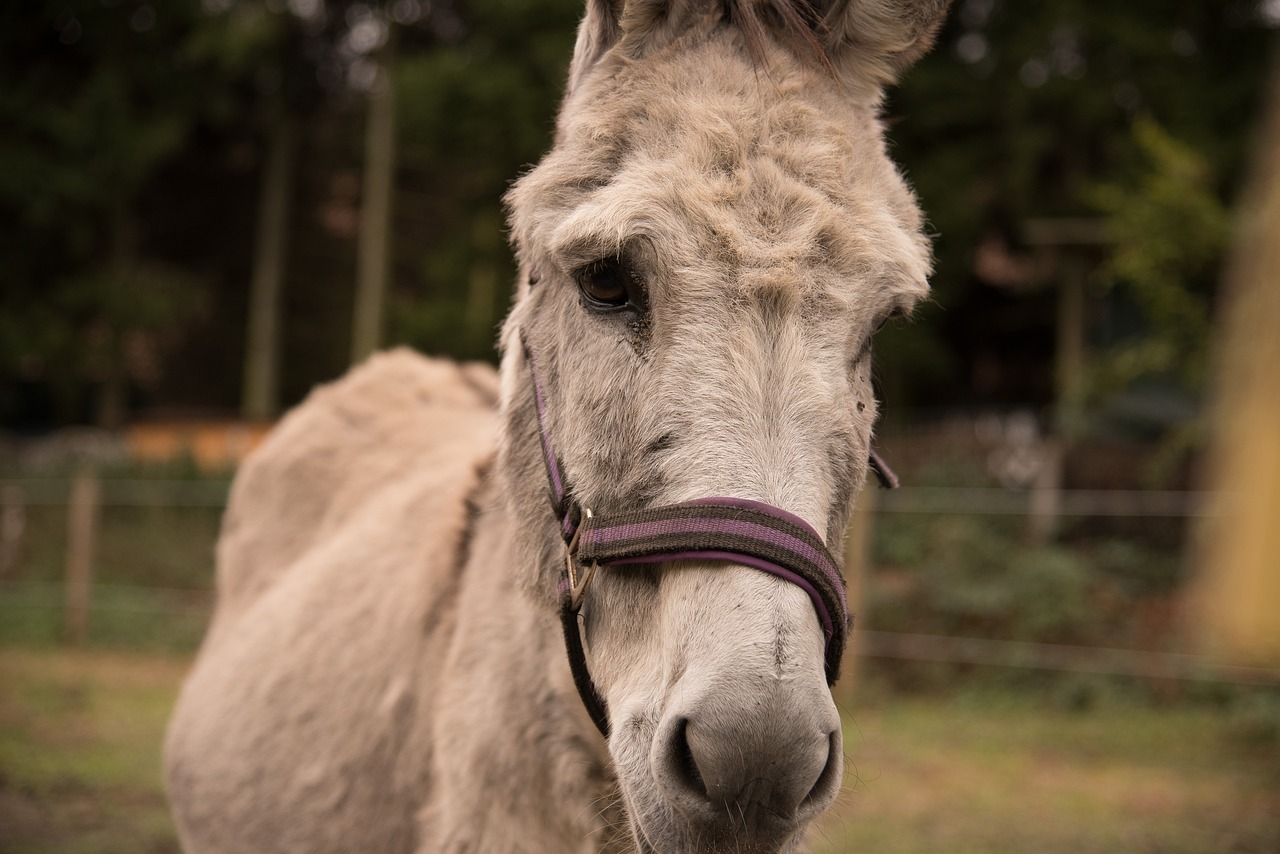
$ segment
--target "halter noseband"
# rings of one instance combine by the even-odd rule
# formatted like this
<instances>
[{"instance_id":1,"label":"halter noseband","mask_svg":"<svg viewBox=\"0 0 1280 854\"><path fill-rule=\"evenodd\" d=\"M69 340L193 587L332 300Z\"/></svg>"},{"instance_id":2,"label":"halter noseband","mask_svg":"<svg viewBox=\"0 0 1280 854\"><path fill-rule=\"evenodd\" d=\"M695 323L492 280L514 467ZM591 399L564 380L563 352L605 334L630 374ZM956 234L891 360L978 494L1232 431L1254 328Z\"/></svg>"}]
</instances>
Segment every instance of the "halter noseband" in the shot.
<instances>
[{"instance_id":1,"label":"halter noseband","mask_svg":"<svg viewBox=\"0 0 1280 854\"><path fill-rule=\"evenodd\" d=\"M845 583L838 563L814 529L795 515L768 504L737 498L707 498L650 508L596 515L573 497L551 439L543 390L535 357L522 334L521 341L530 370L552 505L567 549L558 587L561 620L574 683L591 718L604 737L610 734L606 706L588 671L578 620L583 598L593 578L602 568L680 560L717 560L758 569L800 586L810 598L823 629L825 641L825 673L829 685L836 681L851 617L847 610ZM873 452L870 465L886 486L896 485L896 478Z\"/></svg>"}]
</instances>

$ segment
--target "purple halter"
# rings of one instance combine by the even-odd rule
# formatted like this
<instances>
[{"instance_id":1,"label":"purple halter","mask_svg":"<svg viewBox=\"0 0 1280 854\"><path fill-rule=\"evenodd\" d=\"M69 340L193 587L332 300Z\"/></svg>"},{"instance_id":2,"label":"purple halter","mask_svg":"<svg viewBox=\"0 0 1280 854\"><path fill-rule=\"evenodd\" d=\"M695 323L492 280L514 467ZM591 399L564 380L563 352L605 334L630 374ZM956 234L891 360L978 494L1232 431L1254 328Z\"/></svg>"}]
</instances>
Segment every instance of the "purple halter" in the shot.
<instances>
[{"instance_id":1,"label":"purple halter","mask_svg":"<svg viewBox=\"0 0 1280 854\"><path fill-rule=\"evenodd\" d=\"M553 507L567 551L558 589L561 600L561 619L570 663L577 689L595 725L607 739L609 728L606 706L589 675L577 619L584 595L596 572L602 568L680 560L717 560L755 568L796 584L808 594L822 626L825 639L825 670L828 684L835 683L851 618L847 610L845 587L839 564L811 526L793 514L764 503L734 498L708 498L657 507L597 515L582 507L572 495L550 436L544 394L535 357L522 335L525 358L529 365ZM873 454L872 465L883 482L893 474Z\"/></svg>"}]
</instances>

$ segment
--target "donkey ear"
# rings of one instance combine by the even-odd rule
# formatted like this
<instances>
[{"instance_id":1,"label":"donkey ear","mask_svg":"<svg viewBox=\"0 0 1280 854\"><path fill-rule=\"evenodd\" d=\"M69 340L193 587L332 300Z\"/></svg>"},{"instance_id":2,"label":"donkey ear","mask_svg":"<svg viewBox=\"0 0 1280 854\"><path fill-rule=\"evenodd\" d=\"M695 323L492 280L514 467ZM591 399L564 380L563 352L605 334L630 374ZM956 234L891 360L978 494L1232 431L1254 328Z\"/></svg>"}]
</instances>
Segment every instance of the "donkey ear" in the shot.
<instances>
[{"instance_id":1,"label":"donkey ear","mask_svg":"<svg viewBox=\"0 0 1280 854\"><path fill-rule=\"evenodd\" d=\"M829 57L844 78L852 84L870 84L878 88L895 83L908 68L929 50L944 19L951 0L831 0L824 16L827 31L824 39Z\"/></svg>"},{"instance_id":2,"label":"donkey ear","mask_svg":"<svg viewBox=\"0 0 1280 854\"><path fill-rule=\"evenodd\" d=\"M572 92L589 69L619 40L621 34L620 23L623 0L587 0L585 14L578 28L577 39L570 67L568 86L568 91Z\"/></svg>"}]
</instances>

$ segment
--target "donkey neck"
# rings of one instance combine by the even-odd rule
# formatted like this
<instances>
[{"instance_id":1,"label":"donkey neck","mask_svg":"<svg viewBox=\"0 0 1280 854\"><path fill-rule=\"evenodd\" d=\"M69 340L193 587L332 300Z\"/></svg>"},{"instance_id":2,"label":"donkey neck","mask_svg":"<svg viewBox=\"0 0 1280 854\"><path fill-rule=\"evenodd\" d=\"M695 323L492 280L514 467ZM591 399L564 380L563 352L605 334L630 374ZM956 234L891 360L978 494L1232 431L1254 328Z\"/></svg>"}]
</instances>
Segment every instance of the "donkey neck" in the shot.
<instances>
[{"instance_id":1,"label":"donkey neck","mask_svg":"<svg viewBox=\"0 0 1280 854\"><path fill-rule=\"evenodd\" d=\"M439 754L430 798L423 815L420 851L491 850L552 850L570 852L606 852L627 850L611 828L625 828L625 821L614 810L616 785L605 746L581 707L568 669L554 612L513 581L512 569L518 560L512 529L522 524L502 497L502 478L492 473L473 502L474 513L467 559L464 563L455 602L456 625L446 653L452 678L447 689L434 692L439 709L434 743L451 745L448 755ZM547 793L554 793L555 809L548 809Z\"/></svg>"}]
</instances>

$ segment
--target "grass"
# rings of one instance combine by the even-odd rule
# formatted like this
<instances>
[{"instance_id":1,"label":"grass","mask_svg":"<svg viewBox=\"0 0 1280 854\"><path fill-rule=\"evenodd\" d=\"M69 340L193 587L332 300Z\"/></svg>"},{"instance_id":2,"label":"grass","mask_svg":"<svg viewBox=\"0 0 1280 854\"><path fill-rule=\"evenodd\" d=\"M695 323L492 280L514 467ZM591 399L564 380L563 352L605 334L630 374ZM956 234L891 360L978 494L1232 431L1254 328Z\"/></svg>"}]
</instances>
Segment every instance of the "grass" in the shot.
<instances>
[{"instance_id":1,"label":"grass","mask_svg":"<svg viewBox=\"0 0 1280 854\"><path fill-rule=\"evenodd\" d=\"M1049 697L985 689L949 697L906 697L885 691L860 699L846 721L847 789L815 837L815 854L855 851L896 852L1272 852L1280 849L1280 733L1274 696L1243 695L1220 705L1187 702L1162 706L1131 696L1108 696L1085 711L1073 711ZM189 658L167 654L0 646L0 853L159 854L178 850L161 783L160 748L164 724Z\"/></svg>"},{"instance_id":2,"label":"grass","mask_svg":"<svg viewBox=\"0 0 1280 854\"><path fill-rule=\"evenodd\" d=\"M157 854L179 851L163 792L160 757L162 731L188 660L154 655L0 648L0 853L64 852L68 854Z\"/></svg>"},{"instance_id":3,"label":"grass","mask_svg":"<svg viewBox=\"0 0 1280 854\"><path fill-rule=\"evenodd\" d=\"M89 646L175 654L190 653L196 649L207 625L213 597L209 592L96 582L92 589L87 639ZM64 588L58 582L19 582L0 584L0 646L41 646L55 648L64 640Z\"/></svg>"},{"instance_id":4,"label":"grass","mask_svg":"<svg viewBox=\"0 0 1280 854\"><path fill-rule=\"evenodd\" d=\"M1088 711L1071 711L1043 698L988 692L949 698L891 698L869 701L846 720L847 788L816 838L815 854L852 851L903 852L1269 852L1280 850L1280 741L1271 736L1243 738L1238 713L1205 705L1158 706L1130 697L1107 701Z\"/></svg>"}]
</instances>

